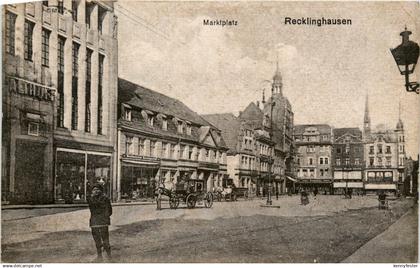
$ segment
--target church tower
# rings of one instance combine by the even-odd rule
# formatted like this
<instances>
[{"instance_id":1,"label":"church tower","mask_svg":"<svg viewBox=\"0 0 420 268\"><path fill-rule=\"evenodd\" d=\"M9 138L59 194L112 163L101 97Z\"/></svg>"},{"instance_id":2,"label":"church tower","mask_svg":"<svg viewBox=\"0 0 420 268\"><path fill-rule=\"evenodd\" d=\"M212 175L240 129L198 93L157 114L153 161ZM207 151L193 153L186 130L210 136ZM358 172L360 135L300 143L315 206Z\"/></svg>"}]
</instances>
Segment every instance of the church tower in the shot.
<instances>
[{"instance_id":1,"label":"church tower","mask_svg":"<svg viewBox=\"0 0 420 268\"><path fill-rule=\"evenodd\" d=\"M363 132L364 138L367 138L368 135L370 135L371 128L371 124L369 112L368 95L366 97L365 107L364 122Z\"/></svg>"},{"instance_id":2,"label":"church tower","mask_svg":"<svg viewBox=\"0 0 420 268\"><path fill-rule=\"evenodd\" d=\"M398 145L398 164L399 168L400 168L404 167L405 157L405 144L404 127L403 123L401 119L401 103L399 103L399 119L396 128L395 132L397 133Z\"/></svg>"},{"instance_id":3,"label":"church tower","mask_svg":"<svg viewBox=\"0 0 420 268\"><path fill-rule=\"evenodd\" d=\"M277 61L277 66L276 71L273 77L272 90L272 95L279 94L281 97L282 95L282 85L283 87L282 81L282 77L279 70L279 65Z\"/></svg>"}]
</instances>

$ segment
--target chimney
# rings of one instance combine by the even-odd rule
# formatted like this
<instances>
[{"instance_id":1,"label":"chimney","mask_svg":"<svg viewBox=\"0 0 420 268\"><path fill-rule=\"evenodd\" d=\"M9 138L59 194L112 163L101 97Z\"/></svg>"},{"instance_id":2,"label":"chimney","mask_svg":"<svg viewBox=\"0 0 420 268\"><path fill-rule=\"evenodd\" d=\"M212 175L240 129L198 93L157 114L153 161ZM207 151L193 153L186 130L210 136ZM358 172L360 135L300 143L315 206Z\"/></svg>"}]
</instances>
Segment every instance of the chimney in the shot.
<instances>
[{"instance_id":1,"label":"chimney","mask_svg":"<svg viewBox=\"0 0 420 268\"><path fill-rule=\"evenodd\" d=\"M260 107L260 103L257 99L256 104L259 109Z\"/></svg>"}]
</instances>

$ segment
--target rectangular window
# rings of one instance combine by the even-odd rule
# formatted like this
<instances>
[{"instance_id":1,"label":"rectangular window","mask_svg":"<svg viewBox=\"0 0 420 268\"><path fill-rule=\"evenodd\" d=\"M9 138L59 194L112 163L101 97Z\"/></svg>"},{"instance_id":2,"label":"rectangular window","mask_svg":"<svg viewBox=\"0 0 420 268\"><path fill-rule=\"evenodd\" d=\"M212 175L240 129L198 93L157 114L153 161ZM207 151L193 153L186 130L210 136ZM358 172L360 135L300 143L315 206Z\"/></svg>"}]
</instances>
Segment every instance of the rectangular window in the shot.
<instances>
[{"instance_id":1,"label":"rectangular window","mask_svg":"<svg viewBox=\"0 0 420 268\"><path fill-rule=\"evenodd\" d=\"M183 133L183 122L182 121L178 121L178 133L182 133L181 134Z\"/></svg>"},{"instance_id":2,"label":"rectangular window","mask_svg":"<svg viewBox=\"0 0 420 268\"><path fill-rule=\"evenodd\" d=\"M323 157L319 158L319 164L323 164L323 158L321 158Z\"/></svg>"},{"instance_id":3,"label":"rectangular window","mask_svg":"<svg viewBox=\"0 0 420 268\"><path fill-rule=\"evenodd\" d=\"M313 159L312 158L308 158L309 165L313 165Z\"/></svg>"},{"instance_id":4,"label":"rectangular window","mask_svg":"<svg viewBox=\"0 0 420 268\"><path fill-rule=\"evenodd\" d=\"M341 160L342 159L338 158L336 160L336 165L339 166L341 165Z\"/></svg>"},{"instance_id":5,"label":"rectangular window","mask_svg":"<svg viewBox=\"0 0 420 268\"><path fill-rule=\"evenodd\" d=\"M72 76L74 77L78 77L78 69L79 51L80 45L78 43L74 42L73 41L72 54Z\"/></svg>"},{"instance_id":6,"label":"rectangular window","mask_svg":"<svg viewBox=\"0 0 420 268\"><path fill-rule=\"evenodd\" d=\"M164 118L162 120L162 129L166 131L167 129L167 120L168 119Z\"/></svg>"},{"instance_id":7,"label":"rectangular window","mask_svg":"<svg viewBox=\"0 0 420 268\"><path fill-rule=\"evenodd\" d=\"M43 6L44 6L48 7L49 5L48 1L42 1Z\"/></svg>"},{"instance_id":8,"label":"rectangular window","mask_svg":"<svg viewBox=\"0 0 420 268\"><path fill-rule=\"evenodd\" d=\"M133 153L133 137L128 137L127 135L126 140L126 155L132 155Z\"/></svg>"},{"instance_id":9,"label":"rectangular window","mask_svg":"<svg viewBox=\"0 0 420 268\"><path fill-rule=\"evenodd\" d=\"M360 159L359 158L355 158L354 162L355 160L355 165L360 165Z\"/></svg>"},{"instance_id":10,"label":"rectangular window","mask_svg":"<svg viewBox=\"0 0 420 268\"><path fill-rule=\"evenodd\" d=\"M85 17L85 21L88 29L89 27L90 29L91 23L91 13L93 8L93 4L91 3L86 3Z\"/></svg>"},{"instance_id":11,"label":"rectangular window","mask_svg":"<svg viewBox=\"0 0 420 268\"><path fill-rule=\"evenodd\" d=\"M378 147L378 153L380 154L384 153L382 151L382 145L379 144Z\"/></svg>"},{"instance_id":12,"label":"rectangular window","mask_svg":"<svg viewBox=\"0 0 420 268\"><path fill-rule=\"evenodd\" d=\"M170 155L169 153L169 158L174 158L175 156L175 145L173 144L169 144L169 149Z\"/></svg>"},{"instance_id":13,"label":"rectangular window","mask_svg":"<svg viewBox=\"0 0 420 268\"><path fill-rule=\"evenodd\" d=\"M187 124L187 135L191 135L191 125L189 124Z\"/></svg>"},{"instance_id":14,"label":"rectangular window","mask_svg":"<svg viewBox=\"0 0 420 268\"><path fill-rule=\"evenodd\" d=\"M71 124L72 130L77 130L78 124L78 69L79 49L80 45L74 42L73 41L72 52L72 113Z\"/></svg>"},{"instance_id":15,"label":"rectangular window","mask_svg":"<svg viewBox=\"0 0 420 268\"><path fill-rule=\"evenodd\" d=\"M87 48L86 61L86 77L85 98L85 110L85 132L91 132L91 68L92 54L92 50L88 49Z\"/></svg>"},{"instance_id":16,"label":"rectangular window","mask_svg":"<svg viewBox=\"0 0 420 268\"><path fill-rule=\"evenodd\" d=\"M10 12L6 12L6 24L5 35L6 49L6 53L13 55L15 55L15 33L16 15Z\"/></svg>"},{"instance_id":17,"label":"rectangular window","mask_svg":"<svg viewBox=\"0 0 420 268\"><path fill-rule=\"evenodd\" d=\"M58 12L59 14L63 14L64 12L64 4L63 0L58 0L58 4L57 9L58 7Z\"/></svg>"},{"instance_id":18,"label":"rectangular window","mask_svg":"<svg viewBox=\"0 0 420 268\"><path fill-rule=\"evenodd\" d=\"M28 125L28 135L35 136L39 136L39 124L34 122L29 122Z\"/></svg>"},{"instance_id":19,"label":"rectangular window","mask_svg":"<svg viewBox=\"0 0 420 268\"><path fill-rule=\"evenodd\" d=\"M386 164L387 166L391 166L391 157L387 157L386 160Z\"/></svg>"},{"instance_id":20,"label":"rectangular window","mask_svg":"<svg viewBox=\"0 0 420 268\"><path fill-rule=\"evenodd\" d=\"M58 36L58 50L57 54L58 60L57 58L58 64L58 84L57 89L58 93L57 98L57 127L64 127L64 51L65 43L66 39L62 36Z\"/></svg>"},{"instance_id":21,"label":"rectangular window","mask_svg":"<svg viewBox=\"0 0 420 268\"><path fill-rule=\"evenodd\" d=\"M375 158L371 157L369 159L369 165L372 166L374 165L374 159Z\"/></svg>"},{"instance_id":22,"label":"rectangular window","mask_svg":"<svg viewBox=\"0 0 420 268\"><path fill-rule=\"evenodd\" d=\"M32 61L33 53L33 33L34 25L36 25L32 22L27 20L25 20L24 29L24 56L25 60L27 60Z\"/></svg>"},{"instance_id":23,"label":"rectangular window","mask_svg":"<svg viewBox=\"0 0 420 268\"><path fill-rule=\"evenodd\" d=\"M126 107L124 110L124 120L131 121L131 109Z\"/></svg>"},{"instance_id":24,"label":"rectangular window","mask_svg":"<svg viewBox=\"0 0 420 268\"><path fill-rule=\"evenodd\" d=\"M341 154L341 148L337 148L336 150L337 154Z\"/></svg>"},{"instance_id":25,"label":"rectangular window","mask_svg":"<svg viewBox=\"0 0 420 268\"><path fill-rule=\"evenodd\" d=\"M329 158L325 158L324 160L324 164L327 164L325 165L329 164Z\"/></svg>"},{"instance_id":26,"label":"rectangular window","mask_svg":"<svg viewBox=\"0 0 420 268\"><path fill-rule=\"evenodd\" d=\"M73 21L77 22L78 12L78 1L74 0L72 0L72 15Z\"/></svg>"},{"instance_id":27,"label":"rectangular window","mask_svg":"<svg viewBox=\"0 0 420 268\"><path fill-rule=\"evenodd\" d=\"M147 123L151 126L155 125L154 124L154 115L148 114L147 117Z\"/></svg>"},{"instance_id":28,"label":"rectangular window","mask_svg":"<svg viewBox=\"0 0 420 268\"><path fill-rule=\"evenodd\" d=\"M144 139L139 138L138 145L138 155L145 155L144 148Z\"/></svg>"},{"instance_id":29,"label":"rectangular window","mask_svg":"<svg viewBox=\"0 0 420 268\"><path fill-rule=\"evenodd\" d=\"M350 160L351 159L347 158L345 160L345 165L349 165L350 164Z\"/></svg>"},{"instance_id":30,"label":"rectangular window","mask_svg":"<svg viewBox=\"0 0 420 268\"><path fill-rule=\"evenodd\" d=\"M156 156L155 149L155 141L150 141L150 156L154 157Z\"/></svg>"},{"instance_id":31,"label":"rectangular window","mask_svg":"<svg viewBox=\"0 0 420 268\"><path fill-rule=\"evenodd\" d=\"M42 29L42 45L41 62L43 66L48 67L49 65L49 45L50 31L46 30L47 29Z\"/></svg>"},{"instance_id":32,"label":"rectangular window","mask_svg":"<svg viewBox=\"0 0 420 268\"><path fill-rule=\"evenodd\" d=\"M386 146L386 153L389 154L391 153L391 146Z\"/></svg>"},{"instance_id":33,"label":"rectangular window","mask_svg":"<svg viewBox=\"0 0 420 268\"><path fill-rule=\"evenodd\" d=\"M100 7L98 7L98 30L101 35L103 32L103 25L105 16L107 11L104 9Z\"/></svg>"},{"instance_id":34,"label":"rectangular window","mask_svg":"<svg viewBox=\"0 0 420 268\"><path fill-rule=\"evenodd\" d=\"M370 146L369 149L369 154L374 154L374 146Z\"/></svg>"},{"instance_id":35,"label":"rectangular window","mask_svg":"<svg viewBox=\"0 0 420 268\"><path fill-rule=\"evenodd\" d=\"M98 109L97 114L98 112L97 126L97 130L98 134L102 135L103 107L103 90L104 70L104 64L105 56L100 54L99 55L99 59L98 78Z\"/></svg>"}]
</instances>

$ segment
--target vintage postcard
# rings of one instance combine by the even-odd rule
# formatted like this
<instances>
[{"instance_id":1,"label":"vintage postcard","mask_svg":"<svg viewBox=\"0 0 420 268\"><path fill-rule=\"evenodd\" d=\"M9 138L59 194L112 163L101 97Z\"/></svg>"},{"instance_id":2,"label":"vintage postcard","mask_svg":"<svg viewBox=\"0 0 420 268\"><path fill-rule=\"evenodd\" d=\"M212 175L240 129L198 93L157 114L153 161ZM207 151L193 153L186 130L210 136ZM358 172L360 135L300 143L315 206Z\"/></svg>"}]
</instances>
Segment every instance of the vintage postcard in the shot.
<instances>
[{"instance_id":1,"label":"vintage postcard","mask_svg":"<svg viewBox=\"0 0 420 268\"><path fill-rule=\"evenodd\" d=\"M10 1L1 6L2 36L1 261L17 268L19 264L90 263L393 263L395 267L418 267L418 197L420 106L419 81L420 3L413 1L386 2L376 1L340 2L326 1L135 1L49 0L16 3Z\"/></svg>"}]
</instances>

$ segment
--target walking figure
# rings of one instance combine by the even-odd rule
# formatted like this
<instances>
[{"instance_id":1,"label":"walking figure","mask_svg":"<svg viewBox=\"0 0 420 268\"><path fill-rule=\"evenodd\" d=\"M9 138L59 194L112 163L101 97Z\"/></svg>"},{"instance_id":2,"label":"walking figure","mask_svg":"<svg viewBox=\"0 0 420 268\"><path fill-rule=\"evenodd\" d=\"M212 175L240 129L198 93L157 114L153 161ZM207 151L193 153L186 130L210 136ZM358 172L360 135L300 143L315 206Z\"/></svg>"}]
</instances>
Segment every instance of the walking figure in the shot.
<instances>
[{"instance_id":1,"label":"walking figure","mask_svg":"<svg viewBox=\"0 0 420 268\"><path fill-rule=\"evenodd\" d=\"M103 186L100 184L94 184L91 195L88 199L88 203L91 214L90 221L90 225L93 238L94 239L97 251L97 260L100 261L102 260L102 248L106 251L108 257L111 258L111 249L109 241L109 234L108 227L110 224L110 217L112 214L112 207L109 199L104 194Z\"/></svg>"},{"instance_id":2,"label":"walking figure","mask_svg":"<svg viewBox=\"0 0 420 268\"><path fill-rule=\"evenodd\" d=\"M305 190L302 190L301 193L301 205L305 205L309 204L309 199L308 195Z\"/></svg>"}]
</instances>

